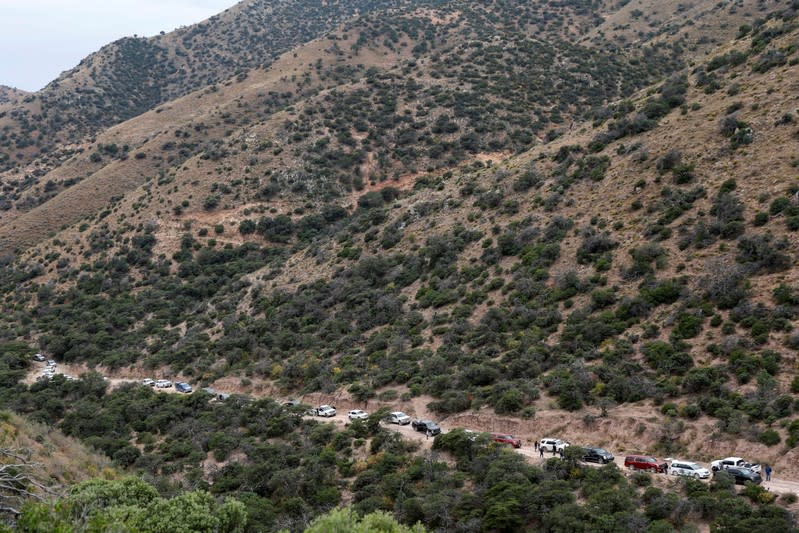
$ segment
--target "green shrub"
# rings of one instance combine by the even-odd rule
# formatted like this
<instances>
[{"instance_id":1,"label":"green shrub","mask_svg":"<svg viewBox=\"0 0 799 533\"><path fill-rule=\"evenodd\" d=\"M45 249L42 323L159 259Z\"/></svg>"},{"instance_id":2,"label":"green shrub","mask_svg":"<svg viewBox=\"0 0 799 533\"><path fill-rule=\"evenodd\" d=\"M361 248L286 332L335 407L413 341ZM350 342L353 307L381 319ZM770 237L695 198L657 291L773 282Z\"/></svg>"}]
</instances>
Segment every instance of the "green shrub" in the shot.
<instances>
[{"instance_id":1,"label":"green shrub","mask_svg":"<svg viewBox=\"0 0 799 533\"><path fill-rule=\"evenodd\" d=\"M776 430L772 429L767 429L758 436L758 441L768 446L773 446L778 444L781 442L781 438L779 434Z\"/></svg>"},{"instance_id":2,"label":"green shrub","mask_svg":"<svg viewBox=\"0 0 799 533\"><path fill-rule=\"evenodd\" d=\"M752 222L755 227L759 227L763 226L768 223L769 219L769 214L763 211L758 211L755 215Z\"/></svg>"}]
</instances>

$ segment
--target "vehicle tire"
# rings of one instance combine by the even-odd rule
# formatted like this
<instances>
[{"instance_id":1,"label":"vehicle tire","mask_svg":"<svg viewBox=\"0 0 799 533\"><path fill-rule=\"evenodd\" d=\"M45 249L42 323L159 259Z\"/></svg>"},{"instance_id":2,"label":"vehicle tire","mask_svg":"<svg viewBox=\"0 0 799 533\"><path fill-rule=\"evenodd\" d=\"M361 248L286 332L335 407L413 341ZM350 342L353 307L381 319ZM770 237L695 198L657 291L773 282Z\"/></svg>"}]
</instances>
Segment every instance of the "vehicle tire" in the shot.
<instances>
[{"instance_id":1,"label":"vehicle tire","mask_svg":"<svg viewBox=\"0 0 799 533\"><path fill-rule=\"evenodd\" d=\"M699 476L698 472L697 474L694 474L694 478L698 480L700 476Z\"/></svg>"}]
</instances>

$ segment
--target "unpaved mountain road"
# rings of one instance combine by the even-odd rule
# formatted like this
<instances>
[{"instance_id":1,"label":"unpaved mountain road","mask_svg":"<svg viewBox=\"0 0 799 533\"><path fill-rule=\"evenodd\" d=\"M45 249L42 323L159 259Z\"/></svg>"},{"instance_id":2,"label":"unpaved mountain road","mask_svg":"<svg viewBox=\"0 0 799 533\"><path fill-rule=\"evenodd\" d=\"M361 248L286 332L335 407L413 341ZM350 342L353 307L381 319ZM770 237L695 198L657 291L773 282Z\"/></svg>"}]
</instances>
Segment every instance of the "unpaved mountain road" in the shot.
<instances>
[{"instance_id":1,"label":"unpaved mountain road","mask_svg":"<svg viewBox=\"0 0 799 533\"><path fill-rule=\"evenodd\" d=\"M430 449L434 439L413 429L411 425L400 426L393 424L384 424L384 427L402 434L405 438L419 441L424 449ZM799 482L772 477L771 481L763 481L762 486L770 491L778 494L791 493L799 495ZM558 457L550 452L545 452L542 459L540 452L528 446L513 450L523 455L529 463L536 465L542 464L552 457ZM305 416L309 419L313 419L323 422L331 422L339 426L344 427L350 423L346 413L339 412L333 417ZM624 471L628 471L624 468L624 457L615 456L614 460L617 466ZM447 428L444 423L441 430L445 432L456 428ZM672 476L659 475L669 479L677 479ZM584 463L593 466L601 466L594 463ZM711 465L705 465L709 470Z\"/></svg>"},{"instance_id":2,"label":"unpaved mountain road","mask_svg":"<svg viewBox=\"0 0 799 533\"><path fill-rule=\"evenodd\" d=\"M406 438L415 440L421 443L422 447L428 449L432 446L433 439L413 429L410 424L405 426L399 426L391 424L385 424L387 428L400 433ZM773 477L771 481L764 481L763 486L773 492L781 494L786 493L793 493L799 495L799 482ZM531 464L541 464L554 455L546 452L541 459L539 452L529 446L523 446L515 451L525 456ZM78 376L89 369L81 365L69 365L59 364L56 368L56 373L63 373L74 376ZM41 372L46 368L46 363L35 362L25 380L26 384L31 384L41 377ZM340 411L334 418L306 417L322 421L329 421L343 427L349 423L346 412ZM141 383L141 378L106 378L112 388L128 383ZM624 469L624 456L615 457L615 461L619 468ZM173 388L153 389L158 392L165 393L177 393ZM442 431L447 431L455 428L442 423Z\"/></svg>"}]
</instances>

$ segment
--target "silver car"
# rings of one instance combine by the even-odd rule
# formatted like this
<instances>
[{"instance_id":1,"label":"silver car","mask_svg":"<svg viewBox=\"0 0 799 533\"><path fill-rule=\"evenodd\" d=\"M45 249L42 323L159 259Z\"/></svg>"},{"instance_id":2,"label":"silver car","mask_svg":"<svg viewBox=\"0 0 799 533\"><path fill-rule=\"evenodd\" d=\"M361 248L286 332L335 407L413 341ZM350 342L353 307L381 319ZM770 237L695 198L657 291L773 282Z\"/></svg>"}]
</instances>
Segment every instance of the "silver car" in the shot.
<instances>
[{"instance_id":1,"label":"silver car","mask_svg":"<svg viewBox=\"0 0 799 533\"><path fill-rule=\"evenodd\" d=\"M678 460L673 460L667 471L668 474L673 475L679 475L691 477L698 479L706 479L710 477L710 471L707 469L693 462Z\"/></svg>"}]
</instances>

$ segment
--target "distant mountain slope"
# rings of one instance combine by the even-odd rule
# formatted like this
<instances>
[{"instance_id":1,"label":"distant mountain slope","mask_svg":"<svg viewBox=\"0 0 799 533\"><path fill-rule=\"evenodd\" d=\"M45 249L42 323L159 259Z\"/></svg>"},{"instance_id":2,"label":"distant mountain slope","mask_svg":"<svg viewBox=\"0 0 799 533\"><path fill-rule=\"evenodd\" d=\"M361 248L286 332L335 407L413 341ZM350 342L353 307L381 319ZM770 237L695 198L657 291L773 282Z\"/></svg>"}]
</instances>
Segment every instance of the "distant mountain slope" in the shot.
<instances>
[{"instance_id":1,"label":"distant mountain slope","mask_svg":"<svg viewBox=\"0 0 799 533\"><path fill-rule=\"evenodd\" d=\"M457 4L435 0L338 0L327 2L311 0L246 0L226 11L203 22L150 38L126 37L104 47L52 82L42 90L0 105L0 168L13 168L39 158L48 168L58 163L59 144L81 142L88 136L200 88L218 83L252 69L268 66L280 55L293 47L317 38L348 20L377 12L389 13L416 8L457 9ZM741 20L780 5L776 0L745 0L729 6L708 0L686 4L647 1L617 2L543 0L535 3L514 3L490 2L485 5L495 12L506 12L517 31L542 38L589 42L601 48L609 45L636 48L652 42L679 43L686 50L704 49L734 35Z\"/></svg>"},{"instance_id":2,"label":"distant mountain slope","mask_svg":"<svg viewBox=\"0 0 799 533\"><path fill-rule=\"evenodd\" d=\"M409 4L399 0L337 0L326 2L311 0L245 0L232 8L203 22L150 38L126 37L104 47L30 97L26 102L0 109L1 125L10 125L17 133L14 139L0 139L0 151L10 156L22 155L21 162L53 149L57 143L76 142L91 134L140 114L160 104L202 87L214 84L251 69L269 65L281 54L293 47L316 38L357 14ZM20 161L14 157L0 162L6 166Z\"/></svg>"},{"instance_id":3,"label":"distant mountain slope","mask_svg":"<svg viewBox=\"0 0 799 533\"><path fill-rule=\"evenodd\" d=\"M589 49L560 39L561 21L571 14L568 8L547 9L542 5L519 2L515 9L453 3L439 9L392 10L392 16L364 15L327 37L293 49L268 69L257 69L170 103L100 134L94 142L58 153L63 162L50 173L35 171L23 179L10 172L0 200L1 217L0 242L6 252L38 242L52 231L98 211L107 201L161 174L194 174L195 164L180 166L192 157L219 162L222 168L248 166L252 175L269 176L269 185L253 180L244 197L250 200L282 191L303 203L305 195L330 199L346 195L370 182L383 181L424 169L450 168L479 154L511 154L566 130L574 120L673 71L682 64L667 45L636 51L610 50L596 57ZM206 173L191 179L212 186ZM234 151L236 139L247 139Z\"/></svg>"}]
</instances>

